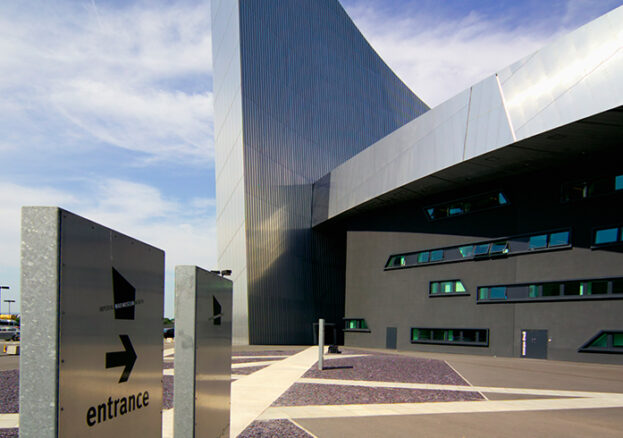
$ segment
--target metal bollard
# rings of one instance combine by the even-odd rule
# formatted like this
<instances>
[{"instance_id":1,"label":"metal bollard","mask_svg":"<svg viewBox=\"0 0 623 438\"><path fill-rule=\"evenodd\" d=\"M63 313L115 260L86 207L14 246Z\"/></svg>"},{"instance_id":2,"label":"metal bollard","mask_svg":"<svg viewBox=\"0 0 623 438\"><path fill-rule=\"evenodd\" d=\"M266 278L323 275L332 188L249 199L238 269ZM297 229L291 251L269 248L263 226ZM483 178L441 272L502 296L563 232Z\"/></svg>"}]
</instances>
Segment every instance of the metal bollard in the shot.
<instances>
[{"instance_id":1,"label":"metal bollard","mask_svg":"<svg viewBox=\"0 0 623 438\"><path fill-rule=\"evenodd\" d=\"M324 319L320 318L319 320L318 329L318 348L319 346L318 355L318 368L319 370L323 370L323 363L324 355L323 357L324 349Z\"/></svg>"}]
</instances>

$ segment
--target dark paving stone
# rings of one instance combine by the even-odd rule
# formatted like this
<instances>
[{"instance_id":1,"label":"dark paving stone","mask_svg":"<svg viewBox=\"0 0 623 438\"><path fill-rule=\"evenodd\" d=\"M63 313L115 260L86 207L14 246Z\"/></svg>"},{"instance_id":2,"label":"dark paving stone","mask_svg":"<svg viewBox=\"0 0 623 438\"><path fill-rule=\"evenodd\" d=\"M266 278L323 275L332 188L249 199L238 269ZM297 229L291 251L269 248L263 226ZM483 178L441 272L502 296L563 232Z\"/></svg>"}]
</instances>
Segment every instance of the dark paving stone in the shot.
<instances>
[{"instance_id":1,"label":"dark paving stone","mask_svg":"<svg viewBox=\"0 0 623 438\"><path fill-rule=\"evenodd\" d=\"M337 405L356 404L401 403L437 402L483 400L482 396L476 392L446 391L397 388L373 388L360 386L340 385L305 384L295 383L273 403L273 406Z\"/></svg>"},{"instance_id":2,"label":"dark paving stone","mask_svg":"<svg viewBox=\"0 0 623 438\"><path fill-rule=\"evenodd\" d=\"M376 381L460 385L468 386L467 382L463 379L449 366L444 361L432 359L415 358L385 354L374 354L360 357L332 359L324 361L325 369L321 371L317 369L317 362L302 377L311 378Z\"/></svg>"},{"instance_id":3,"label":"dark paving stone","mask_svg":"<svg viewBox=\"0 0 623 438\"><path fill-rule=\"evenodd\" d=\"M262 361L279 361L284 359L282 358L244 358L240 359L232 359L232 363L246 363Z\"/></svg>"},{"instance_id":4,"label":"dark paving stone","mask_svg":"<svg viewBox=\"0 0 623 438\"><path fill-rule=\"evenodd\" d=\"M285 437L292 438L313 438L309 434L288 420L272 420L268 421L255 421L248 426L237 438L281 438Z\"/></svg>"},{"instance_id":5,"label":"dark paving stone","mask_svg":"<svg viewBox=\"0 0 623 438\"><path fill-rule=\"evenodd\" d=\"M0 371L0 413L19 413L19 370L8 370L6 371Z\"/></svg>"},{"instance_id":6,"label":"dark paving stone","mask_svg":"<svg viewBox=\"0 0 623 438\"><path fill-rule=\"evenodd\" d=\"M14 428L12 429L0 429L0 438L17 438L18 436L19 429L18 428Z\"/></svg>"},{"instance_id":7,"label":"dark paving stone","mask_svg":"<svg viewBox=\"0 0 623 438\"><path fill-rule=\"evenodd\" d=\"M174 376L163 375L163 409L169 409L173 408L174 388Z\"/></svg>"},{"instance_id":8,"label":"dark paving stone","mask_svg":"<svg viewBox=\"0 0 623 438\"><path fill-rule=\"evenodd\" d=\"M258 366L248 367L238 368L232 369L232 374L241 375L248 375L260 370L264 368L269 365L264 365L262 366Z\"/></svg>"}]
</instances>

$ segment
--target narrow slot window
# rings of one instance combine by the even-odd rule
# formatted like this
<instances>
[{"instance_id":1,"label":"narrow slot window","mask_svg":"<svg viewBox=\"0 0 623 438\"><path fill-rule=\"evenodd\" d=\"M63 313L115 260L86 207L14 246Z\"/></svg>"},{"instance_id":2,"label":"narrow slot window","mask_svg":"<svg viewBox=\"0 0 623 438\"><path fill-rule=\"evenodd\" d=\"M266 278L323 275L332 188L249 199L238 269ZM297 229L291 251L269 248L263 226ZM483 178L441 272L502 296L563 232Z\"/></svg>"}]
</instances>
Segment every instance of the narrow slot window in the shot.
<instances>
[{"instance_id":1,"label":"narrow slot window","mask_svg":"<svg viewBox=\"0 0 623 438\"><path fill-rule=\"evenodd\" d=\"M618 232L619 232L618 228L610 228L606 229L601 229L596 231L594 237L594 244L596 245L612 243L616 242L618 239Z\"/></svg>"},{"instance_id":2,"label":"narrow slot window","mask_svg":"<svg viewBox=\"0 0 623 438\"><path fill-rule=\"evenodd\" d=\"M455 292L460 293L465 293L466 291L466 290L461 281L456 281L455 284Z\"/></svg>"},{"instance_id":3,"label":"narrow slot window","mask_svg":"<svg viewBox=\"0 0 623 438\"><path fill-rule=\"evenodd\" d=\"M425 263L429 262L430 255L429 251L419 252L417 262L420 263Z\"/></svg>"},{"instance_id":4,"label":"narrow slot window","mask_svg":"<svg viewBox=\"0 0 623 438\"><path fill-rule=\"evenodd\" d=\"M489 299L496 300L504 300L507 298L506 295L506 287L504 286L498 286L494 287L491 287L489 293Z\"/></svg>"},{"instance_id":5,"label":"narrow slot window","mask_svg":"<svg viewBox=\"0 0 623 438\"><path fill-rule=\"evenodd\" d=\"M549 236L549 246L552 247L566 245L570 244L569 243L569 234L571 234L567 231L562 231L564 232L551 233Z\"/></svg>"},{"instance_id":6,"label":"narrow slot window","mask_svg":"<svg viewBox=\"0 0 623 438\"><path fill-rule=\"evenodd\" d=\"M473 256L474 254L474 246L472 245L465 245L467 246L463 246L459 247L459 251L460 253L463 258L468 258Z\"/></svg>"},{"instance_id":7,"label":"narrow slot window","mask_svg":"<svg viewBox=\"0 0 623 438\"><path fill-rule=\"evenodd\" d=\"M545 234L541 234L543 235L539 235L531 236L529 240L529 249L533 250L547 247L547 235Z\"/></svg>"},{"instance_id":8,"label":"narrow slot window","mask_svg":"<svg viewBox=\"0 0 623 438\"><path fill-rule=\"evenodd\" d=\"M438 282L433 282L431 283L430 284L430 294L438 294L440 290L440 283Z\"/></svg>"},{"instance_id":9,"label":"narrow slot window","mask_svg":"<svg viewBox=\"0 0 623 438\"><path fill-rule=\"evenodd\" d=\"M489 251L490 244L486 243L488 244L480 244L475 246L474 251L474 255L477 256L483 256L488 255Z\"/></svg>"},{"instance_id":10,"label":"narrow slot window","mask_svg":"<svg viewBox=\"0 0 623 438\"><path fill-rule=\"evenodd\" d=\"M440 261L443 260L444 256L444 251L442 250L434 250L430 252L430 262Z\"/></svg>"}]
</instances>

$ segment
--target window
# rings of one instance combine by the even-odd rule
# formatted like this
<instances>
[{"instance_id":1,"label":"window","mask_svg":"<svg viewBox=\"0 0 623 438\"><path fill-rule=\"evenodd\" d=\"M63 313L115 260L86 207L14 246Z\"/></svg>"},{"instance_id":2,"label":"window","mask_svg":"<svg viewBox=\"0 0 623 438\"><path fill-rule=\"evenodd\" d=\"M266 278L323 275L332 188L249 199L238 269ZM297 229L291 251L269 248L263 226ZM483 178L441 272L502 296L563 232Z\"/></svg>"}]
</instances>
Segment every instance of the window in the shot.
<instances>
[{"instance_id":1,"label":"window","mask_svg":"<svg viewBox=\"0 0 623 438\"><path fill-rule=\"evenodd\" d=\"M623 331L604 331L602 330L594 336L587 342L579 348L578 352L608 353L623 354Z\"/></svg>"},{"instance_id":2,"label":"window","mask_svg":"<svg viewBox=\"0 0 623 438\"><path fill-rule=\"evenodd\" d=\"M623 175L616 175L603 178L597 178L589 180L569 183L566 183L561 186L561 202L569 202L610 194L623 189Z\"/></svg>"},{"instance_id":3,"label":"window","mask_svg":"<svg viewBox=\"0 0 623 438\"><path fill-rule=\"evenodd\" d=\"M473 346L488 346L489 342L489 329L468 329L446 328L411 328L411 343L443 344Z\"/></svg>"},{"instance_id":4,"label":"window","mask_svg":"<svg viewBox=\"0 0 623 438\"><path fill-rule=\"evenodd\" d=\"M468 294L464 286L460 280L450 280L446 281L437 281L429 283L429 296L435 296L458 295L468 295Z\"/></svg>"},{"instance_id":5,"label":"window","mask_svg":"<svg viewBox=\"0 0 623 438\"><path fill-rule=\"evenodd\" d=\"M504 256L510 256L528 254L534 251L550 251L571 248L570 238L572 232L568 229L555 231L548 233L540 233L532 235L522 235L505 238L505 240L498 239L485 242L480 242L464 245L430 249L422 251L402 254L393 254L388 257L385 267L386 270L407 268L420 266L432 263L449 263L473 260L481 260Z\"/></svg>"},{"instance_id":6,"label":"window","mask_svg":"<svg viewBox=\"0 0 623 438\"><path fill-rule=\"evenodd\" d=\"M549 247L553 247L557 246L568 245L569 243L569 235L570 235L569 231L565 231L561 232L551 233L549 236Z\"/></svg>"},{"instance_id":7,"label":"window","mask_svg":"<svg viewBox=\"0 0 623 438\"><path fill-rule=\"evenodd\" d=\"M344 318L344 331L365 331L369 332L370 331L364 318Z\"/></svg>"},{"instance_id":8,"label":"window","mask_svg":"<svg viewBox=\"0 0 623 438\"><path fill-rule=\"evenodd\" d=\"M584 279L555 282L545 282L541 283L487 286L477 287L477 302L484 302L488 303L501 301L510 302L534 301L576 300L599 299L623 299L623 278L606 278L604 279Z\"/></svg>"},{"instance_id":9,"label":"window","mask_svg":"<svg viewBox=\"0 0 623 438\"><path fill-rule=\"evenodd\" d=\"M615 243L622 240L622 233L620 233L620 230L617 226L612 228L608 228L598 229L594 232L593 241L593 245L601 245Z\"/></svg>"},{"instance_id":10,"label":"window","mask_svg":"<svg viewBox=\"0 0 623 438\"><path fill-rule=\"evenodd\" d=\"M547 234L542 234L540 235L530 236L529 243L529 247L531 250L544 248L547 247Z\"/></svg>"},{"instance_id":11,"label":"window","mask_svg":"<svg viewBox=\"0 0 623 438\"><path fill-rule=\"evenodd\" d=\"M429 220L437 220L450 217L458 216L473 212L486 210L497 207L508 205L509 203L505 195L501 192L494 192L485 194L477 195L462 199L425 208L426 214Z\"/></svg>"}]
</instances>

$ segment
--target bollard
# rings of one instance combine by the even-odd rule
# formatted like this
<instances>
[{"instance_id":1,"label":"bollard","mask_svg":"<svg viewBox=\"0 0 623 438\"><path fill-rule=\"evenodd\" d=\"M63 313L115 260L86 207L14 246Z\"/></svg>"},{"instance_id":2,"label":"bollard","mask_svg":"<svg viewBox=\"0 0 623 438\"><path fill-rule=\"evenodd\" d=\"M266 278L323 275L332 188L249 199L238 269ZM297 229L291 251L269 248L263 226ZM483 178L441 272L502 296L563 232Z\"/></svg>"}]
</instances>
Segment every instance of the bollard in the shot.
<instances>
[{"instance_id":1,"label":"bollard","mask_svg":"<svg viewBox=\"0 0 623 438\"><path fill-rule=\"evenodd\" d=\"M324 348L324 319L320 318L319 320L318 329L318 348L319 346L318 355L318 368L319 370L323 370L323 362L324 356L323 358Z\"/></svg>"}]
</instances>

